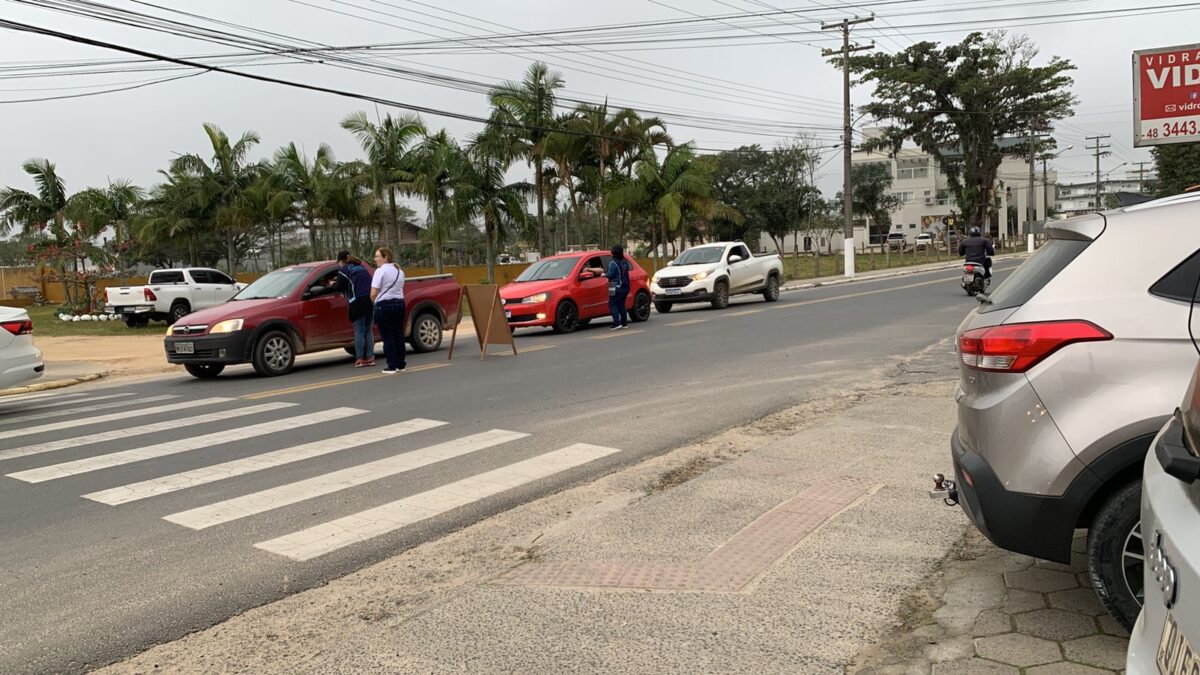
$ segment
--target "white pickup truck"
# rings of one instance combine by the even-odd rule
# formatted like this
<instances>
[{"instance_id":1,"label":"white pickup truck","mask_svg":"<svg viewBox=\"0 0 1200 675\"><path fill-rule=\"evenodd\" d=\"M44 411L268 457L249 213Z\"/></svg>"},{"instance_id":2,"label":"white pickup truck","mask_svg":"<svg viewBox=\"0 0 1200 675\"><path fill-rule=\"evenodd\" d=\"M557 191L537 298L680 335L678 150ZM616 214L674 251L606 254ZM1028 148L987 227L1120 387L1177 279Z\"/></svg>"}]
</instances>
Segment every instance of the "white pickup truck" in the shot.
<instances>
[{"instance_id":1,"label":"white pickup truck","mask_svg":"<svg viewBox=\"0 0 1200 675\"><path fill-rule=\"evenodd\" d=\"M172 324L190 312L222 304L234 296L246 284L239 284L224 273L210 268L158 269L152 272L145 286L125 286L106 289L106 312L122 317L129 327L145 326L151 319L164 320Z\"/></svg>"},{"instance_id":2,"label":"white pickup truck","mask_svg":"<svg viewBox=\"0 0 1200 675\"><path fill-rule=\"evenodd\" d=\"M675 303L709 302L715 308L728 307L730 295L753 293L761 293L767 302L778 300L783 277L783 266L779 255L753 256L743 242L718 242L694 247L684 251L666 267L653 275L651 286L655 308L661 313L669 312Z\"/></svg>"}]
</instances>

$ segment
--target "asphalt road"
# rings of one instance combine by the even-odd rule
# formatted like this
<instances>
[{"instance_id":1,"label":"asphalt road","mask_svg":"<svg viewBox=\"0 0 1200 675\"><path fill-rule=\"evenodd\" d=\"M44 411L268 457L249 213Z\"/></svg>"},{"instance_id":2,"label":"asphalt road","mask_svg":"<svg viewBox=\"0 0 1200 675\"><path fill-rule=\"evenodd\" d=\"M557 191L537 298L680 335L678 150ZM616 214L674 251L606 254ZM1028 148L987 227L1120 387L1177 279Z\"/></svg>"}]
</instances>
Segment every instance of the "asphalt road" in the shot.
<instances>
[{"instance_id":1,"label":"asphalt road","mask_svg":"<svg viewBox=\"0 0 1200 675\"><path fill-rule=\"evenodd\" d=\"M0 404L0 672L73 672L96 667L214 624L254 606L318 585L497 512L804 401L852 379L856 373L925 348L950 335L974 302L960 290L955 269L785 293L776 304L745 296L724 311L683 307L626 330L610 332L604 320L571 335L518 331L519 357L496 355L480 362L474 342L461 342L452 362L445 351L409 357L409 372L394 376L363 374L339 351L303 364L285 378L262 379L243 365L210 382L178 375L120 386L79 388L44 397ZM1016 263L998 264L999 278Z\"/></svg>"}]
</instances>

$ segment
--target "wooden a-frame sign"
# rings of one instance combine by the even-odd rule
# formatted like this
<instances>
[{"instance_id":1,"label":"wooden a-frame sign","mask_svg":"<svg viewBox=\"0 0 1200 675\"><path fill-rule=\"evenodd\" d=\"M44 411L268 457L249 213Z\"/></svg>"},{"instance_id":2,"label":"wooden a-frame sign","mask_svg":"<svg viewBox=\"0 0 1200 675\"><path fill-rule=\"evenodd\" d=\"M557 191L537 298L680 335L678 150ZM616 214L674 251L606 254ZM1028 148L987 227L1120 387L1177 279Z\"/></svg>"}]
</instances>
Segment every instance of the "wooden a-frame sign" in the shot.
<instances>
[{"instance_id":1,"label":"wooden a-frame sign","mask_svg":"<svg viewBox=\"0 0 1200 675\"><path fill-rule=\"evenodd\" d=\"M487 353L487 345L510 345L514 356L517 351L511 330L503 310L498 288L494 285L464 285L461 292L457 320L453 329L449 351L449 359L453 358L458 326L463 319L463 302L467 303L470 309L471 316L480 347L480 359L484 359Z\"/></svg>"}]
</instances>

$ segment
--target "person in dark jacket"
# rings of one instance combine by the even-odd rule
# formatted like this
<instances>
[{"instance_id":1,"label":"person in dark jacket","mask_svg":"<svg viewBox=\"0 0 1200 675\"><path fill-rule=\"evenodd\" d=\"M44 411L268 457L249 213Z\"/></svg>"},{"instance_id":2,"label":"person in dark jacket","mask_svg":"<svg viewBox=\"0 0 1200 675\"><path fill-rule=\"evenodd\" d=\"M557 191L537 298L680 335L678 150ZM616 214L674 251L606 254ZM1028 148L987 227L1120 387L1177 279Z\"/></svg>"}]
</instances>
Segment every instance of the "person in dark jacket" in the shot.
<instances>
[{"instance_id":1,"label":"person in dark jacket","mask_svg":"<svg viewBox=\"0 0 1200 675\"><path fill-rule=\"evenodd\" d=\"M624 254L623 248L618 245L611 249L612 259L606 272L609 289L609 306L613 323L610 330L615 330L627 327L629 323L626 301L631 289L631 282L630 278L631 266Z\"/></svg>"},{"instance_id":2,"label":"person in dark jacket","mask_svg":"<svg viewBox=\"0 0 1200 675\"><path fill-rule=\"evenodd\" d=\"M996 254L990 241L981 235L981 230L977 227L971 229L970 236L959 245L959 255L965 256L965 262L983 264L985 271L985 279L991 279L991 256Z\"/></svg>"},{"instance_id":3,"label":"person in dark jacket","mask_svg":"<svg viewBox=\"0 0 1200 675\"><path fill-rule=\"evenodd\" d=\"M367 367L375 365L375 342L372 329L373 319L373 308L370 294L372 276L361 260L346 251L341 251L338 255L337 259L341 267L338 273L337 285L346 297L349 305L349 318L354 325L355 335L355 367Z\"/></svg>"}]
</instances>

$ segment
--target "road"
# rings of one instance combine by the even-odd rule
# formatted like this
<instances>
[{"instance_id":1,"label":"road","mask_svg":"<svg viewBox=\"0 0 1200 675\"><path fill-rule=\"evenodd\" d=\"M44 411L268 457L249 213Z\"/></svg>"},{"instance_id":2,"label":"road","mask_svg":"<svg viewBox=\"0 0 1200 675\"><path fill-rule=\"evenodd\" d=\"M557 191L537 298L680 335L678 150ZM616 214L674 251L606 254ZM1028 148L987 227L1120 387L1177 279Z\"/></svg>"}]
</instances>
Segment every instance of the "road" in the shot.
<instances>
[{"instance_id":1,"label":"road","mask_svg":"<svg viewBox=\"0 0 1200 675\"><path fill-rule=\"evenodd\" d=\"M56 395L0 402L0 652L0 672L85 671L222 621L239 612L328 581L492 514L798 403L892 357L910 355L950 335L974 302L962 293L953 269L886 279L784 293L778 303L740 297L730 309L682 308L620 332L597 324L568 336L528 330L517 333L520 354L479 359L472 343L448 361L446 351L409 357L409 372L389 377L354 370L340 352L305 363L284 379L260 379L246 366L210 382L177 375L134 384L74 389ZM1017 263L998 264L999 278Z\"/></svg>"}]
</instances>

